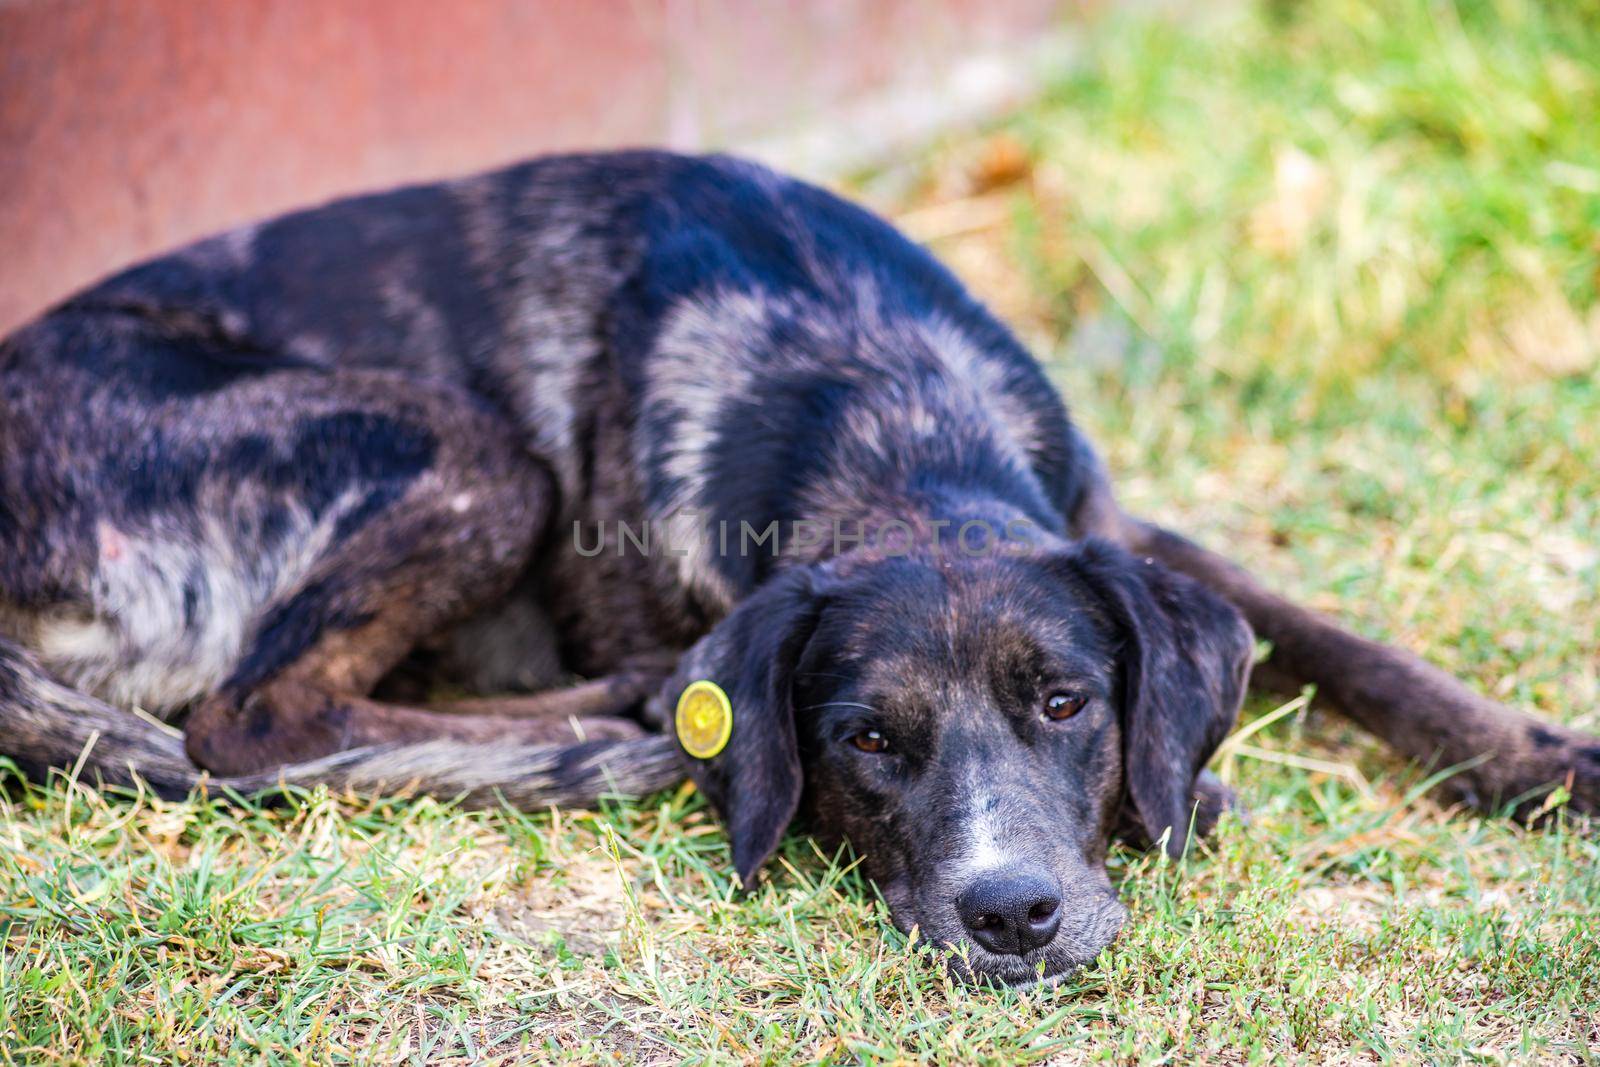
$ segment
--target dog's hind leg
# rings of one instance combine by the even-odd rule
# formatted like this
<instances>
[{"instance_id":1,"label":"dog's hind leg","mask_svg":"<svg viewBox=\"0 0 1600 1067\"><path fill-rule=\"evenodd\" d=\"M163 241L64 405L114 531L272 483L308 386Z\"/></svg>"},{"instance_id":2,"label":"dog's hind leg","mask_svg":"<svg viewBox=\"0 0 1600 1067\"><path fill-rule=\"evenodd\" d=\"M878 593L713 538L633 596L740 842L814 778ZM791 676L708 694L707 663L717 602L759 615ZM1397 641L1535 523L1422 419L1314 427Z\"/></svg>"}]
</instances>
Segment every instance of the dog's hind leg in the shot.
<instances>
[{"instance_id":1,"label":"dog's hind leg","mask_svg":"<svg viewBox=\"0 0 1600 1067\"><path fill-rule=\"evenodd\" d=\"M555 693L545 700L547 714L533 718L487 713L488 704L464 714L387 704L367 697L374 686L418 642L504 590L525 565L550 492L542 474L530 466L520 471L440 471L448 491L412 492L372 519L354 536L332 547L300 584L262 617L235 672L218 693L201 702L186 723L186 748L198 765L221 775L248 774L357 747L438 740L519 744L637 737L643 733L633 722L594 714L617 710L638 696L607 691L606 682L595 683L605 700L580 689L575 700Z\"/></svg>"},{"instance_id":2,"label":"dog's hind leg","mask_svg":"<svg viewBox=\"0 0 1600 1067\"><path fill-rule=\"evenodd\" d=\"M1080 532L1104 537L1200 581L1232 602L1273 649L1257 677L1276 688L1314 683L1319 698L1402 753L1433 769L1462 768L1447 781L1446 790L1470 805L1492 811L1514 801L1525 809L1537 806L1552 786L1567 785L1576 811L1600 812L1600 739L1504 706L1486 698L1415 655L1353 634L1329 619L1273 593L1237 565L1179 535L1120 512L1104 487L1097 489L1075 519Z\"/></svg>"},{"instance_id":3,"label":"dog's hind leg","mask_svg":"<svg viewBox=\"0 0 1600 1067\"><path fill-rule=\"evenodd\" d=\"M494 609L524 572L550 516L551 476L527 451L525 437L500 416L455 387L387 372L324 370L248 349L179 317L93 308L62 312L0 344L5 416L0 419L0 752L32 776L75 767L84 780L126 786L140 779L166 795L183 795L211 769L214 782L249 793L283 782L370 791L407 784L477 803L586 803L611 790L646 792L679 782L683 771L670 738L638 738L634 724L610 718L521 722L487 715L446 715L372 700L371 685L419 639ZM186 717L185 736L126 707Z\"/></svg>"},{"instance_id":4,"label":"dog's hind leg","mask_svg":"<svg viewBox=\"0 0 1600 1067\"><path fill-rule=\"evenodd\" d=\"M211 779L213 785L248 794L271 792L283 783L307 787L318 785L371 793L413 786L439 797L457 797L470 806L515 805L529 810L550 805L588 805L605 795L642 795L679 784L685 775L672 740L663 736L623 739L587 738L580 742L544 743L511 730L484 741L457 741L441 736L408 744L387 744L345 750L307 762L277 765L256 774ZM143 783L165 798L185 797L204 777L186 753L182 737L166 726L109 705L54 678L29 651L0 636L0 729L6 752L26 775L42 782L52 770L81 769L82 781L131 788Z\"/></svg>"},{"instance_id":5,"label":"dog's hind leg","mask_svg":"<svg viewBox=\"0 0 1600 1067\"><path fill-rule=\"evenodd\" d=\"M348 388L345 402L417 421L435 441L425 471L410 470L401 488L374 494L367 485L386 486L381 436L369 442L345 433L324 448L363 453L362 479L345 489L346 506L334 537L311 543L317 555L256 614L239 657L225 681L196 705L185 723L187 751L197 764L219 775L249 774L358 747L439 740L524 744L638 737L640 727L623 719L585 713L622 709L626 694L564 702L569 715L528 718L483 713L458 714L386 703L369 696L378 682L419 643L504 595L526 568L537 539L547 523L552 491L549 473L526 455L510 427L453 395L407 386L405 400L390 399L387 384L366 382L363 394ZM321 461L356 466L333 455Z\"/></svg>"}]
</instances>

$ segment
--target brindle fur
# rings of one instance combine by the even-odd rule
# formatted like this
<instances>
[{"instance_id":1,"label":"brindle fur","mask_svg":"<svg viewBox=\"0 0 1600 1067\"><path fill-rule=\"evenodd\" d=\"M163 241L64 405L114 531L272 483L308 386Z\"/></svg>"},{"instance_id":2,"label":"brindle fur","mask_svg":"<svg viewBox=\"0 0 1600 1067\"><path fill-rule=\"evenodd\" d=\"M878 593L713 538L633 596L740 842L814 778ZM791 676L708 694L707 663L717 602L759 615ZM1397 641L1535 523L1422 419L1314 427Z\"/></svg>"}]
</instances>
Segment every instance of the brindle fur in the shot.
<instances>
[{"instance_id":1,"label":"brindle fur","mask_svg":"<svg viewBox=\"0 0 1600 1067\"><path fill-rule=\"evenodd\" d=\"M963 970L1013 982L1058 973L1095 955L1121 923L1102 860L1117 827L1180 851L1195 814L1204 830L1228 797L1201 769L1235 718L1256 632L1274 646L1266 673L1303 685L1410 757L1438 766L1471 765L1450 781L1458 795L1489 809L1567 783L1580 810L1600 807L1600 743L1490 702L1409 654L1364 640L1270 593L1220 557L1119 511L1098 462L1034 360L941 266L877 218L826 193L738 160L642 152L543 159L489 175L342 201L214 238L118 275L53 310L0 344L0 715L6 752L32 773L79 763L101 780L183 793L206 771L245 790L286 782L419 788L487 803L582 803L607 790L649 792L691 774L727 819L739 874L751 880L797 811L863 852L900 922L948 944L967 940L955 902L967 881L1027 854L1065 901L1048 943L1018 954L972 946ZM677 539L684 552L620 552L618 520L680 531L729 523L907 524L903 547L784 544L782 552L720 552L713 537ZM729 689L737 720L731 744L713 760L689 760L657 733L684 684L704 676ZM965 555L940 538L968 519L1030 531L1024 550ZM1042 699L1066 687L1086 699L1083 711L1059 724L1037 714ZM848 743L868 726L892 738L889 754L869 757ZM183 723L184 739L122 709L132 705ZM442 679L468 696L450 706L423 704ZM608 550L591 558L578 548L603 528Z\"/></svg>"}]
</instances>

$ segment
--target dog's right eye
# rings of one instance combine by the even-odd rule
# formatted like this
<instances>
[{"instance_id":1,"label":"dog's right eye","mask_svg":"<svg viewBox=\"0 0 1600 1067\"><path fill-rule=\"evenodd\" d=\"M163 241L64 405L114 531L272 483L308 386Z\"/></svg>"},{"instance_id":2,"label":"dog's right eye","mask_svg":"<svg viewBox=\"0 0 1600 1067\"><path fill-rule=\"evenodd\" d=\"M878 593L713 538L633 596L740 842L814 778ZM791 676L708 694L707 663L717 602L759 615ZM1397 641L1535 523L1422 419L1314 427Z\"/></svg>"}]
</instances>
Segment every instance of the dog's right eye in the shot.
<instances>
[{"instance_id":1,"label":"dog's right eye","mask_svg":"<svg viewBox=\"0 0 1600 1067\"><path fill-rule=\"evenodd\" d=\"M849 741L860 751L871 754L881 754L888 750L889 746L887 738L879 731L875 729L864 729L851 736Z\"/></svg>"},{"instance_id":2,"label":"dog's right eye","mask_svg":"<svg viewBox=\"0 0 1600 1067\"><path fill-rule=\"evenodd\" d=\"M1043 716L1053 721L1063 721L1077 714L1087 703L1087 698L1079 694L1071 692L1056 692L1046 699Z\"/></svg>"}]
</instances>

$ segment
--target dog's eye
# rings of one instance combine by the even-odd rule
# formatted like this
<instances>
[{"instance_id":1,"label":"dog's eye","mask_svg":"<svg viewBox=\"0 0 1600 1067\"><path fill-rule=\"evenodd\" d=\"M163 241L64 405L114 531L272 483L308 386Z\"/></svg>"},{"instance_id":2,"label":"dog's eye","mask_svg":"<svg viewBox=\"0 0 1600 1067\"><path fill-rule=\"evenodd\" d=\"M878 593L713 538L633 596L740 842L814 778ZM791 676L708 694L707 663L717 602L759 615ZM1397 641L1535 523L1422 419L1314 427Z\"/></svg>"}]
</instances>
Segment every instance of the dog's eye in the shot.
<instances>
[{"instance_id":1,"label":"dog's eye","mask_svg":"<svg viewBox=\"0 0 1600 1067\"><path fill-rule=\"evenodd\" d=\"M1087 698L1078 694L1067 692L1057 692L1049 696L1045 701L1044 712L1045 717L1054 721L1062 721L1070 718L1079 712L1087 704Z\"/></svg>"},{"instance_id":2,"label":"dog's eye","mask_svg":"<svg viewBox=\"0 0 1600 1067\"><path fill-rule=\"evenodd\" d=\"M888 740L876 729L864 729L851 736L850 741L857 749L870 754L881 754L889 748Z\"/></svg>"}]
</instances>

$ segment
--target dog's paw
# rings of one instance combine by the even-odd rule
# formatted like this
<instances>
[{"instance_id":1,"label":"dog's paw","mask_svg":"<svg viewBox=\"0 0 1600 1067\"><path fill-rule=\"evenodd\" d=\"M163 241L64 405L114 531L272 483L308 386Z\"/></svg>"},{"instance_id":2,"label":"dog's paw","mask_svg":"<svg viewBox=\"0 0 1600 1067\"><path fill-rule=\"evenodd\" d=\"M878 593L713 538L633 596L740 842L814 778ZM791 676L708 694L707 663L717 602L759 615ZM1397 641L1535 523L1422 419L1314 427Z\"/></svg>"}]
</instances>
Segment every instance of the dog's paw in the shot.
<instances>
[{"instance_id":1,"label":"dog's paw","mask_svg":"<svg viewBox=\"0 0 1600 1067\"><path fill-rule=\"evenodd\" d=\"M670 715L662 700L661 688L671 676L682 653L675 651L663 651L633 656L624 662L620 671L614 676L618 684L627 687L637 703L639 719L653 731L665 730Z\"/></svg>"},{"instance_id":2,"label":"dog's paw","mask_svg":"<svg viewBox=\"0 0 1600 1067\"><path fill-rule=\"evenodd\" d=\"M1537 819L1548 816L1560 807L1568 813L1587 816L1600 816L1600 738L1565 728L1538 726L1531 729L1534 748L1532 766L1524 775L1523 789L1506 793L1523 799L1518 811L1526 817Z\"/></svg>"},{"instance_id":3,"label":"dog's paw","mask_svg":"<svg viewBox=\"0 0 1600 1067\"><path fill-rule=\"evenodd\" d=\"M1546 822L1558 809L1570 815L1600 816L1600 738L1550 722L1532 721L1525 728L1525 737L1516 745L1507 745L1501 754L1447 780L1441 787L1443 797L1495 815L1510 809L1515 816L1530 823Z\"/></svg>"}]
</instances>

